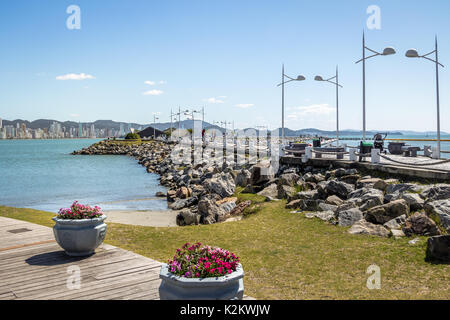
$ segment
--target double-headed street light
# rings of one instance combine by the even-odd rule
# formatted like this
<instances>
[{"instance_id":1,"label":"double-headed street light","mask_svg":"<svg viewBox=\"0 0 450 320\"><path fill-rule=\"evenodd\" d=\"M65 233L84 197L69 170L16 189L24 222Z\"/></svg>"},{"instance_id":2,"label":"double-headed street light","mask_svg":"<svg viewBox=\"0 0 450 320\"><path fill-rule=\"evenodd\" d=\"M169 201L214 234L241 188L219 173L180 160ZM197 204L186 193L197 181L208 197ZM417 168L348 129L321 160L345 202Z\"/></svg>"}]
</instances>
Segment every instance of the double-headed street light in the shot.
<instances>
[{"instance_id":1,"label":"double-headed street light","mask_svg":"<svg viewBox=\"0 0 450 320\"><path fill-rule=\"evenodd\" d=\"M385 56L392 55L396 53L395 49L391 47L386 47L383 51L382 53L378 52L367 47L366 48L365 41L365 37L363 32L363 42L362 59L358 60L356 63L362 62L363 64L363 139L365 142L366 136L366 104L365 83L365 62L366 60L376 56ZM367 57L366 56L366 49L374 54Z\"/></svg>"},{"instance_id":2,"label":"double-headed street light","mask_svg":"<svg viewBox=\"0 0 450 320\"><path fill-rule=\"evenodd\" d=\"M322 76L318 75L313 79L317 81L322 81L331 83L336 86L336 124L337 142L337 146L339 146L339 87L343 88L342 87L339 83L338 72L338 67L336 67L336 74L335 76L328 79L324 79ZM335 82L330 80L334 80L335 78Z\"/></svg>"},{"instance_id":3,"label":"double-headed street light","mask_svg":"<svg viewBox=\"0 0 450 320\"><path fill-rule=\"evenodd\" d=\"M424 55L420 55L416 49L411 49L406 52L406 57L411 58L423 58L433 62L436 66L436 83L437 103L437 157L440 158L441 149L440 128L440 110L439 87L439 66L444 67L439 61L438 56L438 48L437 35L435 41L435 50ZM434 53L435 55L435 60L428 57L430 55Z\"/></svg>"},{"instance_id":4,"label":"double-headed street light","mask_svg":"<svg viewBox=\"0 0 450 320\"><path fill-rule=\"evenodd\" d=\"M282 70L282 82L277 86L282 86L282 140L284 144L285 136L284 117L284 85L287 83L294 81L304 81L306 78L302 75L297 76L297 78L293 78L286 75L284 71L284 65L283 63ZM287 78L290 80L285 81L285 78Z\"/></svg>"},{"instance_id":5,"label":"double-headed street light","mask_svg":"<svg viewBox=\"0 0 450 320\"><path fill-rule=\"evenodd\" d=\"M159 119L154 113L154 127L153 125L154 132L153 139L157 138L156 137L155 132L156 120L160 120Z\"/></svg>"}]
</instances>

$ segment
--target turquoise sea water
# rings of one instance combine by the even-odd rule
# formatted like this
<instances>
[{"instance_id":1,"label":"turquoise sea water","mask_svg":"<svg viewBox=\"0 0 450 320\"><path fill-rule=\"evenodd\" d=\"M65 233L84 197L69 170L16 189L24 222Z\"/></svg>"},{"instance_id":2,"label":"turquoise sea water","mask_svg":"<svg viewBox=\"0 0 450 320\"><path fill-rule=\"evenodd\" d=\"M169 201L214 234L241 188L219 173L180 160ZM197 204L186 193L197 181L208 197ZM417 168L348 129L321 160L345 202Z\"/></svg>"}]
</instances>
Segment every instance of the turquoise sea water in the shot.
<instances>
[{"instance_id":1,"label":"turquoise sea water","mask_svg":"<svg viewBox=\"0 0 450 320\"><path fill-rule=\"evenodd\" d=\"M68 207L75 199L84 204L98 205L105 210L162 210L167 209L167 202L163 199L158 199L154 197L156 191L165 191L164 187L159 185L158 175L147 173L145 168L137 163L133 157L123 156L80 156L69 155L73 151L86 147L99 140L83 139L70 139L66 140L0 140L0 205L31 208L54 212L58 211L62 207Z\"/></svg>"}]
</instances>

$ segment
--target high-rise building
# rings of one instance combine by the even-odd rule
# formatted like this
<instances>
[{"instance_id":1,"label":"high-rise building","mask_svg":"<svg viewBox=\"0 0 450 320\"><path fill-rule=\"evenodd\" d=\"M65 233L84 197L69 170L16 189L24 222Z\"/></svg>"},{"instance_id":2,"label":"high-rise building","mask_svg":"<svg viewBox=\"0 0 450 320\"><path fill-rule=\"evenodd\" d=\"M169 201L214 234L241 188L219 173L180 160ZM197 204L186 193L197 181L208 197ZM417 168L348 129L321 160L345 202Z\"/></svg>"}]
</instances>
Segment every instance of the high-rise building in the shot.
<instances>
[{"instance_id":1,"label":"high-rise building","mask_svg":"<svg viewBox=\"0 0 450 320\"><path fill-rule=\"evenodd\" d=\"M2 127L2 118L0 118L0 130Z\"/></svg>"},{"instance_id":2,"label":"high-rise building","mask_svg":"<svg viewBox=\"0 0 450 320\"><path fill-rule=\"evenodd\" d=\"M79 123L78 136L78 137L82 137L83 135L83 130L82 125L83 124Z\"/></svg>"}]
</instances>

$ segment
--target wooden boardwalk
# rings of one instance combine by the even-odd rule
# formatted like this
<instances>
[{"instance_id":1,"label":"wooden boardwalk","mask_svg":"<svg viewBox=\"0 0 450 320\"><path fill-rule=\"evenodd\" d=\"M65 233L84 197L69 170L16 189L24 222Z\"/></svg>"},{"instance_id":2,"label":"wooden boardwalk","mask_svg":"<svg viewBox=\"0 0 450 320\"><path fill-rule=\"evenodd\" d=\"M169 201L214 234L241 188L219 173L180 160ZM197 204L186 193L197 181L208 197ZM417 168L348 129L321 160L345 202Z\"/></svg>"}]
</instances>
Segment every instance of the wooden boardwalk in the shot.
<instances>
[{"instance_id":1,"label":"wooden boardwalk","mask_svg":"<svg viewBox=\"0 0 450 320\"><path fill-rule=\"evenodd\" d=\"M74 300L78 299L87 300L159 300L158 290L160 283L159 275L161 263L134 253L110 245L104 244L96 250L96 254L84 258L67 256L55 241L52 229L47 227L8 218L0 217L0 300ZM74 288L73 275L73 269L80 271L80 289Z\"/></svg>"}]
</instances>

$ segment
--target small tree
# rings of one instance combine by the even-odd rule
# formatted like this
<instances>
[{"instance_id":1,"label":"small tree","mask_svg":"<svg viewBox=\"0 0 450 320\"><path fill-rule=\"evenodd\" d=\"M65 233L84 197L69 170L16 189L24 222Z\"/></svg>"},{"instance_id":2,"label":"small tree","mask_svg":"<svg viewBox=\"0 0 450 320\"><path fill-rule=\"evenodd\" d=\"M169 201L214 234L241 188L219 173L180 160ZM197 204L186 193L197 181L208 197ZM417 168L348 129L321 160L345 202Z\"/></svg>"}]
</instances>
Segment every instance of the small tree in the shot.
<instances>
[{"instance_id":1,"label":"small tree","mask_svg":"<svg viewBox=\"0 0 450 320\"><path fill-rule=\"evenodd\" d=\"M140 134L134 133L128 133L125 137L126 140L139 140L141 139L139 135Z\"/></svg>"}]
</instances>

